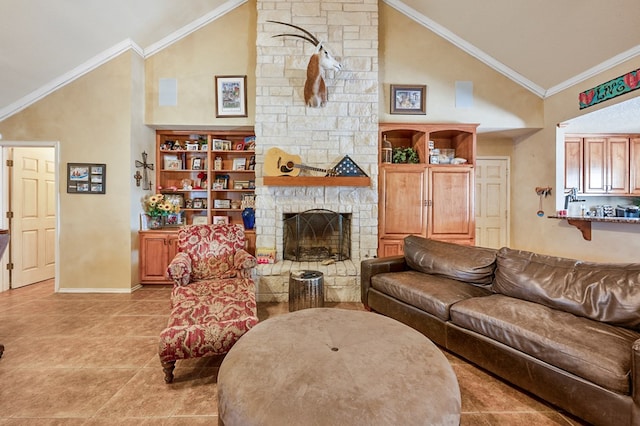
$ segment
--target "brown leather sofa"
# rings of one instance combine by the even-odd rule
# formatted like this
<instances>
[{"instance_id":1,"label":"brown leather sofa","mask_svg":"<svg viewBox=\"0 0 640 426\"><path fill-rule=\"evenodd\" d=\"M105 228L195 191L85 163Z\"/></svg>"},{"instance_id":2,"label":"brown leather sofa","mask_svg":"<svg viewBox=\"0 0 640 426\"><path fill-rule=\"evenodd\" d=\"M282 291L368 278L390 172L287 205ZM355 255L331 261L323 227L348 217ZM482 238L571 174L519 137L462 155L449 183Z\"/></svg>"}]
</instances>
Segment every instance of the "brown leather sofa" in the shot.
<instances>
[{"instance_id":1,"label":"brown leather sofa","mask_svg":"<svg viewBox=\"0 0 640 426\"><path fill-rule=\"evenodd\" d=\"M610 264L586 262L503 248L499 250L463 246L411 236L405 239L404 255L362 261L362 303L371 310L396 319L421 332L437 344L516 385L595 425L640 425L640 264Z\"/></svg>"}]
</instances>

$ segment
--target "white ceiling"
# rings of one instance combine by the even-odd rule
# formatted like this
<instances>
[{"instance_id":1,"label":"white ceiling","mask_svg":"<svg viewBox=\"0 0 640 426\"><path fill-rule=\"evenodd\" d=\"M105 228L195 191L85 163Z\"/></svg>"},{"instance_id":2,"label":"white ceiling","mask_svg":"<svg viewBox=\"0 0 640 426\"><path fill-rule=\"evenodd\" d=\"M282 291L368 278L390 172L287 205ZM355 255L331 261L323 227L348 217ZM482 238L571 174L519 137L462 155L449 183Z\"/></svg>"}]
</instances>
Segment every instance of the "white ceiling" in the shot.
<instances>
[{"instance_id":1,"label":"white ceiling","mask_svg":"<svg viewBox=\"0 0 640 426\"><path fill-rule=\"evenodd\" d=\"M640 53L640 6L637 0L617 0L610 2L599 0L445 0L381 0L444 37L471 54L541 96L548 95ZM140 47L143 54L147 54L218 17L247 0L239 0L0 0L0 120L26 104L45 88L53 88L68 76L79 72L94 59L122 45Z\"/></svg>"}]
</instances>

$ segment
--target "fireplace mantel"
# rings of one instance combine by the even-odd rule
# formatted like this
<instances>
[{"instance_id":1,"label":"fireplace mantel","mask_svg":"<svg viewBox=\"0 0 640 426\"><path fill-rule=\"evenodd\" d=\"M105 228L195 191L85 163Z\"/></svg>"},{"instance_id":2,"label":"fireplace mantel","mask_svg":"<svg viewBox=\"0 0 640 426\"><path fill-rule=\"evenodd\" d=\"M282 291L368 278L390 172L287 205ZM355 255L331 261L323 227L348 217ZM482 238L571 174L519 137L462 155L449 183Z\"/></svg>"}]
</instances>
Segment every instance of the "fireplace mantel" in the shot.
<instances>
[{"instance_id":1,"label":"fireplace mantel","mask_svg":"<svg viewBox=\"0 0 640 426\"><path fill-rule=\"evenodd\" d=\"M331 186L341 186L364 187L370 186L370 178L367 176L340 176L336 177L316 176L265 176L262 183L266 186L322 186L326 187Z\"/></svg>"}]
</instances>

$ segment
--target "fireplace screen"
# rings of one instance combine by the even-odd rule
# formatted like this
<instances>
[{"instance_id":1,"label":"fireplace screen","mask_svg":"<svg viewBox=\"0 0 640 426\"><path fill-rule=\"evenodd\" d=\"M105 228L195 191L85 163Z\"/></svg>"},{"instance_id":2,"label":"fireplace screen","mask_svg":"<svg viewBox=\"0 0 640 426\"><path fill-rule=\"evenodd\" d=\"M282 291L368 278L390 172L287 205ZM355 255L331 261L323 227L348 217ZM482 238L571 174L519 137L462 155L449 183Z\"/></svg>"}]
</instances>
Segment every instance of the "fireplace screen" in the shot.
<instances>
[{"instance_id":1,"label":"fireplace screen","mask_svg":"<svg viewBox=\"0 0 640 426\"><path fill-rule=\"evenodd\" d=\"M283 256L285 260L298 261L320 261L329 260L342 261L350 258L350 215L338 213L329 210L315 209L300 213L284 214L284 238Z\"/></svg>"}]
</instances>

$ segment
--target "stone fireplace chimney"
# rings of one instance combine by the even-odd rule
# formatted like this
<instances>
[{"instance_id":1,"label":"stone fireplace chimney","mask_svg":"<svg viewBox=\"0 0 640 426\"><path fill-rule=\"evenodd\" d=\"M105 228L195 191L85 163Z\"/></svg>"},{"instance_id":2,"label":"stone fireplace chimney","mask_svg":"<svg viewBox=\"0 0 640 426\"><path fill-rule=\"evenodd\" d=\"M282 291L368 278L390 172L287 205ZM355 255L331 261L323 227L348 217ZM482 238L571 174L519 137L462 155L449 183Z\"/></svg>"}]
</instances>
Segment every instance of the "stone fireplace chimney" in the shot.
<instances>
[{"instance_id":1,"label":"stone fireplace chimney","mask_svg":"<svg viewBox=\"0 0 640 426\"><path fill-rule=\"evenodd\" d=\"M378 0L334 1L277 1L257 0L257 48L255 129L256 139L256 217L257 247L276 249L276 264L258 266L258 301L288 301L288 272L299 269L315 269L325 274L325 296L328 301L360 301L360 260L375 256L377 248L378 70ZM286 214L302 212L313 209L325 209L350 215L351 259L326 266L315 261L301 264L283 259L283 220ZM264 186L263 177L264 152L273 147L277 147L293 155L299 155L305 165L322 169L331 168L347 155L372 179L369 187L334 186ZM308 61L315 49L311 44L294 37L272 37L284 33L282 26L266 22L270 20L291 23L312 32L342 64L342 70L326 72L325 77L328 93L328 101L325 107L313 108L305 105L303 92Z\"/></svg>"}]
</instances>

